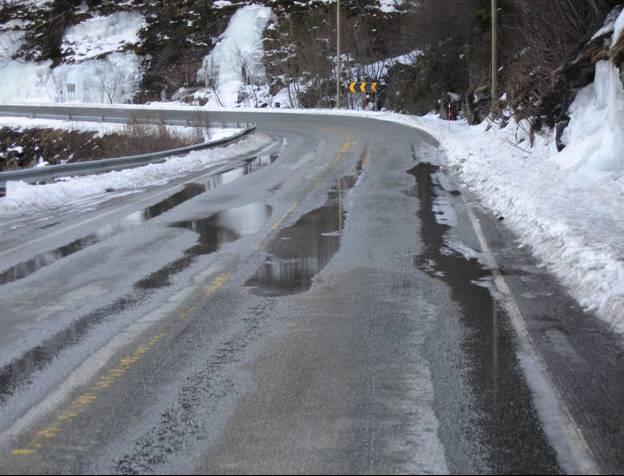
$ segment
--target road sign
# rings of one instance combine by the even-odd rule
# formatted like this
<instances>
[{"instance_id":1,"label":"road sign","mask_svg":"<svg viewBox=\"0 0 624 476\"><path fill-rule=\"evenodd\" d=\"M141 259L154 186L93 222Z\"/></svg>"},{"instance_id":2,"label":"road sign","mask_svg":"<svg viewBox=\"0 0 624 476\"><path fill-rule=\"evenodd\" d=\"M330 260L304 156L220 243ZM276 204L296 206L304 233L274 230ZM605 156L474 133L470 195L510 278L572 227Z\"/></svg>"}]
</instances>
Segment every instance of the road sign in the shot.
<instances>
[{"instance_id":1,"label":"road sign","mask_svg":"<svg viewBox=\"0 0 624 476\"><path fill-rule=\"evenodd\" d=\"M376 94L378 90L378 82L363 82L359 83L357 82L353 82L349 84L349 91L353 94L359 92L363 94L371 93Z\"/></svg>"},{"instance_id":2,"label":"road sign","mask_svg":"<svg viewBox=\"0 0 624 476\"><path fill-rule=\"evenodd\" d=\"M69 102L73 102L75 100L76 84L74 83L67 83L67 92L68 94L67 99ZM61 93L62 95L62 90Z\"/></svg>"}]
</instances>

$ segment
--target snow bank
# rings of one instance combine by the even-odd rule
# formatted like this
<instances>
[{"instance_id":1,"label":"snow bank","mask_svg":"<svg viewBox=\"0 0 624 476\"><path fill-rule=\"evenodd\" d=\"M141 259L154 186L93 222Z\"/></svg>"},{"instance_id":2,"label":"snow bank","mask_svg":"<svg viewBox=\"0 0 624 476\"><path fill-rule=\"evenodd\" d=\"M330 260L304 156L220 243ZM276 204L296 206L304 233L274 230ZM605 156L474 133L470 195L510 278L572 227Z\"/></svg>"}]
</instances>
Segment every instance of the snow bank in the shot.
<instances>
[{"instance_id":1,"label":"snow bank","mask_svg":"<svg viewBox=\"0 0 624 476\"><path fill-rule=\"evenodd\" d=\"M238 156L253 153L259 149L267 146L272 142L272 138L259 134L255 134L229 146L193 152L185 156L173 157L162 163L149 165L142 167L103 174L70 178L63 181L46 185L30 185L23 182L8 182L6 188L6 197L0 199L0 216L9 216L35 210L53 209L64 206L78 199L99 195L111 191L141 188L166 182L193 172L201 171L212 164Z\"/></svg>"},{"instance_id":2,"label":"snow bank","mask_svg":"<svg viewBox=\"0 0 624 476\"><path fill-rule=\"evenodd\" d=\"M441 139L451 167L468 187L480 197L484 205L495 213L505 217L505 223L513 229L519 237L521 244L530 246L535 254L569 289L574 297L585 307L596 312L619 332L624 332L624 210L621 205L624 181L616 174L597 176L591 163L573 172L560 168L552 137L540 137L535 149L527 150L517 146L514 127L510 125L507 129L486 131L486 125L473 127L454 125L454 131L447 133L442 125L431 123L427 128ZM578 147L573 155L578 157L583 150L594 154L583 145ZM592 171L590 181L583 183L583 178L588 176L588 170Z\"/></svg>"},{"instance_id":3,"label":"snow bank","mask_svg":"<svg viewBox=\"0 0 624 476\"><path fill-rule=\"evenodd\" d=\"M139 32L146 24L145 18L137 12L118 12L111 15L102 17L98 16L71 27L66 32L62 44L62 51L69 61L81 61L94 58L124 49L131 45L139 45Z\"/></svg>"},{"instance_id":4,"label":"snow bank","mask_svg":"<svg viewBox=\"0 0 624 476\"><path fill-rule=\"evenodd\" d=\"M0 116L0 127L7 127L18 130L35 129L39 129L44 128L49 129L88 132L94 132L101 136L118 133L123 134L126 130L126 124L109 122L73 121L5 116L7 117ZM242 129L236 128L209 128L204 134L206 140L216 140L232 136L242 131ZM166 128L176 135L194 138L197 132L197 128L189 126L170 125Z\"/></svg>"},{"instance_id":5,"label":"snow bank","mask_svg":"<svg viewBox=\"0 0 624 476\"><path fill-rule=\"evenodd\" d=\"M198 73L198 80L215 89L220 104L227 107L231 107L237 104L240 90L246 79L259 79L264 77L264 69L262 65L262 58L264 53L262 41L264 31L273 11L268 7L250 5L239 9L232 17L228 26L221 39L210 54L204 60L201 68Z\"/></svg>"}]
</instances>

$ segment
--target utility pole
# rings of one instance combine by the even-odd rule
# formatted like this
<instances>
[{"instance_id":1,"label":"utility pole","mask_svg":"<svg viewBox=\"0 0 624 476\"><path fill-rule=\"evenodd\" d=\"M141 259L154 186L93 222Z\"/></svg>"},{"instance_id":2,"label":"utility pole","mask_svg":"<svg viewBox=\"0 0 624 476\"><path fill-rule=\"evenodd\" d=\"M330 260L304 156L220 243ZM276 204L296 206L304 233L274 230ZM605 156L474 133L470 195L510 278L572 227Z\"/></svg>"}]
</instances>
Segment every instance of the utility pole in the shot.
<instances>
[{"instance_id":1,"label":"utility pole","mask_svg":"<svg viewBox=\"0 0 624 476\"><path fill-rule=\"evenodd\" d=\"M492 0L492 10L491 14L492 20L492 53L491 66L492 70L491 85L491 107L493 110L498 100L498 22L498 13L497 0Z\"/></svg>"},{"instance_id":2,"label":"utility pole","mask_svg":"<svg viewBox=\"0 0 624 476\"><path fill-rule=\"evenodd\" d=\"M341 28L341 0L337 0L337 22L336 26L337 32L337 51L336 74L336 108L339 109L340 107L341 79Z\"/></svg>"}]
</instances>

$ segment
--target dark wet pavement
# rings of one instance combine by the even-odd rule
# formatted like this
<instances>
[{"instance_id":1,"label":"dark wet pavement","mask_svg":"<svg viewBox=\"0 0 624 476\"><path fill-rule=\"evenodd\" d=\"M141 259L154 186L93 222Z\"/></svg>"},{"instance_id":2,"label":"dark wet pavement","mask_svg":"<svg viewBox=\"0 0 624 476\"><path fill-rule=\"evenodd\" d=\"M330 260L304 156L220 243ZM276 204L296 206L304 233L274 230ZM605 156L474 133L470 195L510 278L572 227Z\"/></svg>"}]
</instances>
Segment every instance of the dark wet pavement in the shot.
<instances>
[{"instance_id":1,"label":"dark wet pavement","mask_svg":"<svg viewBox=\"0 0 624 476\"><path fill-rule=\"evenodd\" d=\"M440 171L440 167L427 163L420 163L408 172L415 178L416 186L407 193L419 199L418 216L423 225L421 237L423 244L423 251L414 257L414 265L435 279L443 281L449 288L453 300L461 306L462 324L468 329L468 334L462 345L466 357L465 366L478 410L476 418L478 422L477 426L483 430L483 445L487 448L488 464L498 474L556 474L561 472L557 459L544 434L539 417L532 403L532 397L524 374L517 360L517 350L508 316L492 295L489 288L494 286L490 272L475 258L468 258L449 249L447 239L450 226L445 224L444 212L436 209L435 200L447 194L457 196L458 190L446 191L436 183L435 177ZM477 422L457 420L452 428L443 426L442 433L448 432L449 440L453 433L469 433ZM435 352L440 352L440 346L436 346Z\"/></svg>"}]
</instances>

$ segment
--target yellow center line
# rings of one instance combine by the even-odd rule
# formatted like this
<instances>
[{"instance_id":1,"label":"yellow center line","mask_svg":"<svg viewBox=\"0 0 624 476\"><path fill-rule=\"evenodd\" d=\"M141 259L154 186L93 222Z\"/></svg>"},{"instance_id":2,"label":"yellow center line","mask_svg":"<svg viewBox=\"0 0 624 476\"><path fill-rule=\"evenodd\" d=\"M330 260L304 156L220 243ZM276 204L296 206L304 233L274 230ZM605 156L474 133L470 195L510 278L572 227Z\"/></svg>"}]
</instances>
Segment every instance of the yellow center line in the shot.
<instances>
[{"instance_id":1,"label":"yellow center line","mask_svg":"<svg viewBox=\"0 0 624 476\"><path fill-rule=\"evenodd\" d=\"M320 187L323 181L333 170L337 164L341 162L347 155L353 146L352 136L347 133L343 133L345 140L335 158L332 162L315 182L313 185L306 190L302 198L296 201L270 228L270 234L265 237L259 242L252 246L252 251L260 251L264 246L267 241L271 238L271 234L277 231L282 225L301 204L304 198ZM337 131L321 128L320 130L332 133Z\"/></svg>"}]
</instances>

